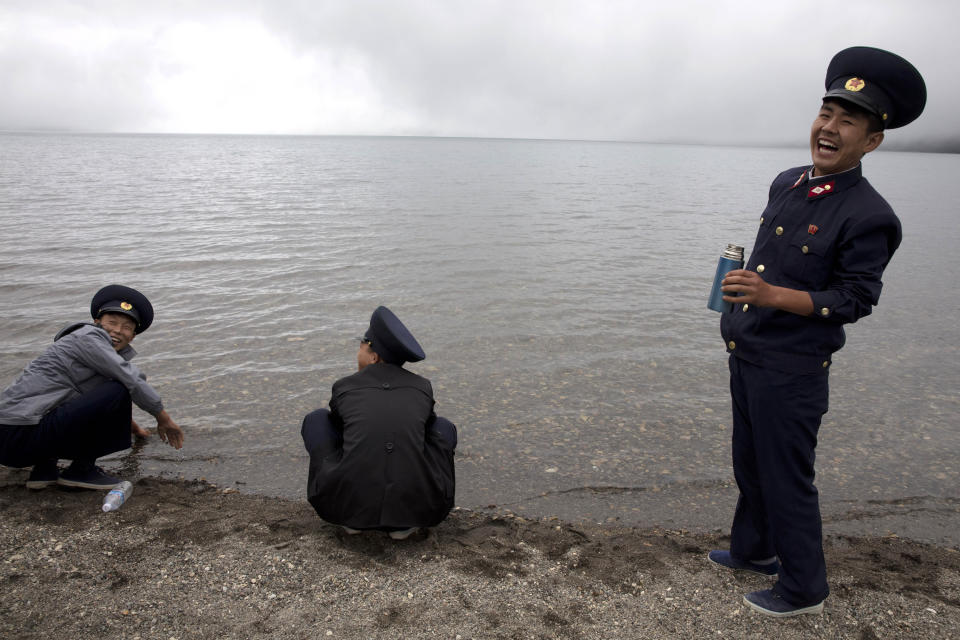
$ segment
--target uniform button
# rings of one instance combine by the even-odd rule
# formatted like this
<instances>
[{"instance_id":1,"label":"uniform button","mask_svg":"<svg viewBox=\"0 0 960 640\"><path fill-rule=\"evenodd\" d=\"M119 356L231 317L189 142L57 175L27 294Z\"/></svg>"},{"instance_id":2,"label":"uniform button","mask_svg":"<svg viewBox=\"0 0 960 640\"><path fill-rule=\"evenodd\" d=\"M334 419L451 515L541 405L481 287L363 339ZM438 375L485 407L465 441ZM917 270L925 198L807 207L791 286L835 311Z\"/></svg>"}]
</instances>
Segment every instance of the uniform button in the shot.
<instances>
[{"instance_id":1,"label":"uniform button","mask_svg":"<svg viewBox=\"0 0 960 640\"><path fill-rule=\"evenodd\" d=\"M765 271L765 267L763 264L759 264L756 269L757 273L762 273Z\"/></svg>"},{"instance_id":2,"label":"uniform button","mask_svg":"<svg viewBox=\"0 0 960 640\"><path fill-rule=\"evenodd\" d=\"M775 230L776 235L778 236L782 235L784 231L782 226L778 226Z\"/></svg>"},{"instance_id":3,"label":"uniform button","mask_svg":"<svg viewBox=\"0 0 960 640\"><path fill-rule=\"evenodd\" d=\"M382 383L382 388L384 389L388 389L390 388L390 384L386 382Z\"/></svg>"},{"instance_id":4,"label":"uniform button","mask_svg":"<svg viewBox=\"0 0 960 640\"><path fill-rule=\"evenodd\" d=\"M744 312L748 311L749 307L749 304L744 304L742 309L743 311Z\"/></svg>"},{"instance_id":5,"label":"uniform button","mask_svg":"<svg viewBox=\"0 0 960 640\"><path fill-rule=\"evenodd\" d=\"M736 345L734 341L732 341L732 340L728 342L728 345L727 345L730 350L734 350Z\"/></svg>"},{"instance_id":6,"label":"uniform button","mask_svg":"<svg viewBox=\"0 0 960 640\"><path fill-rule=\"evenodd\" d=\"M386 443L385 444L385 450L389 453L393 451L394 446L392 442L388 442Z\"/></svg>"},{"instance_id":7,"label":"uniform button","mask_svg":"<svg viewBox=\"0 0 960 640\"><path fill-rule=\"evenodd\" d=\"M822 363L822 367L825 368L827 368L830 364L830 362L829 361L825 361Z\"/></svg>"},{"instance_id":8,"label":"uniform button","mask_svg":"<svg viewBox=\"0 0 960 640\"><path fill-rule=\"evenodd\" d=\"M760 220L760 224L763 224L764 220L764 217L761 217Z\"/></svg>"},{"instance_id":9,"label":"uniform button","mask_svg":"<svg viewBox=\"0 0 960 640\"><path fill-rule=\"evenodd\" d=\"M826 317L830 315L830 309L826 307L822 307L820 311L821 316Z\"/></svg>"},{"instance_id":10,"label":"uniform button","mask_svg":"<svg viewBox=\"0 0 960 640\"><path fill-rule=\"evenodd\" d=\"M807 254L809 251L809 249L807 245L803 245L801 249L802 253Z\"/></svg>"}]
</instances>

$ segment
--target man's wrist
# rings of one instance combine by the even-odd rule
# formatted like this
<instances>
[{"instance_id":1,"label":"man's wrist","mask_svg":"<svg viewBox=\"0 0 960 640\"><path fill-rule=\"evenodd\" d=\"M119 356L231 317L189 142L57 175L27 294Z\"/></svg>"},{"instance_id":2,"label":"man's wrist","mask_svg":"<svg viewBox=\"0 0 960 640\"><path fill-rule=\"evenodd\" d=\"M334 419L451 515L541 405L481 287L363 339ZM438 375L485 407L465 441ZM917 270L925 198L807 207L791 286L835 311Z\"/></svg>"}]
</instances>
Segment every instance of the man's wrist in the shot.
<instances>
[{"instance_id":1,"label":"man's wrist","mask_svg":"<svg viewBox=\"0 0 960 640\"><path fill-rule=\"evenodd\" d=\"M809 315L813 312L814 306L813 301L809 293L806 291L776 286L772 286L771 306L778 309L801 315Z\"/></svg>"}]
</instances>

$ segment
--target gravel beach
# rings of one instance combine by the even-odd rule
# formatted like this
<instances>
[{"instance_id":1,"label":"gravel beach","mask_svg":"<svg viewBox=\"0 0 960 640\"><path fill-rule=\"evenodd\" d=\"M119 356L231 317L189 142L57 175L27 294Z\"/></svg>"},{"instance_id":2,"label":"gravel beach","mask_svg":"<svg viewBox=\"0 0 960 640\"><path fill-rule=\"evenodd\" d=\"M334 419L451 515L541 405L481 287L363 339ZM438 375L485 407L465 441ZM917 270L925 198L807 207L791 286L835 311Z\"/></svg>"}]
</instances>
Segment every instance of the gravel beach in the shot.
<instances>
[{"instance_id":1,"label":"gravel beach","mask_svg":"<svg viewBox=\"0 0 960 640\"><path fill-rule=\"evenodd\" d=\"M728 544L725 535L607 525L571 524L553 519L530 520L507 512L480 512L458 509L440 526L399 543L373 531L352 537L318 519L307 503L245 494L203 483L141 478L129 502L115 513L101 513L102 492L49 489L32 493L22 487L27 471L0 470L0 638L158 638L518 638L885 638L940 639L957 637L960 626L960 551L892 537L828 536L825 542L831 592L823 614L779 621L760 616L742 605L741 594L770 585L770 579L725 571L707 562L706 551Z\"/></svg>"}]
</instances>

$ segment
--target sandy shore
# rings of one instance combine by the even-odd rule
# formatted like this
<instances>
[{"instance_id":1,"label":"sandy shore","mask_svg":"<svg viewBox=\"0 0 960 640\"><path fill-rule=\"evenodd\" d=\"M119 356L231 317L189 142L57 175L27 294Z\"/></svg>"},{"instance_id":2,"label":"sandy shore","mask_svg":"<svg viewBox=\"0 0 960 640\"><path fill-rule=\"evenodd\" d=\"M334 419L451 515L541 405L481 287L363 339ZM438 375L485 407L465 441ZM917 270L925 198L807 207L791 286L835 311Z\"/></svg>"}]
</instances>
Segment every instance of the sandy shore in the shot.
<instances>
[{"instance_id":1,"label":"sandy shore","mask_svg":"<svg viewBox=\"0 0 960 640\"><path fill-rule=\"evenodd\" d=\"M506 513L494 514L457 510L440 526L398 543L377 532L351 536L319 520L305 501L288 501L221 490L207 484L140 479L131 500L119 511L106 515L99 510L102 492L50 489L29 493L21 484L27 472L0 469L0 637L7 638L393 638L857 638L956 638L960 624L960 551L891 537L827 537L826 550L832 594L822 615L776 621L755 614L741 604L741 594L767 586L771 580L722 570L705 560L707 550L727 545L724 536L611 526L575 526L551 519L532 521Z\"/></svg>"}]
</instances>

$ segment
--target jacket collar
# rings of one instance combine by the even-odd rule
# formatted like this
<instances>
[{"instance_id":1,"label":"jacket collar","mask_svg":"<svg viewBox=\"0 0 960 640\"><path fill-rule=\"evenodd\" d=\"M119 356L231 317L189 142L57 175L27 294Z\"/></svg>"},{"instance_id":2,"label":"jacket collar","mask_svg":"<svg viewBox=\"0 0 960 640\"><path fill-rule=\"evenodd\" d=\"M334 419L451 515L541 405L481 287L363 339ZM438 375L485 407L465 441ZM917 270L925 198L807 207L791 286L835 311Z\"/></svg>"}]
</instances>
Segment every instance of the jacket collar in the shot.
<instances>
[{"instance_id":1,"label":"jacket collar","mask_svg":"<svg viewBox=\"0 0 960 640\"><path fill-rule=\"evenodd\" d=\"M54 339L55 342L81 329L88 328L83 332L88 333L91 331L100 331L107 335L108 343L109 341L109 335L101 328L93 323L83 322L78 322L66 326L57 333ZM131 345L127 345L126 347L117 353L126 361L132 360L137 354L136 350Z\"/></svg>"},{"instance_id":2,"label":"jacket collar","mask_svg":"<svg viewBox=\"0 0 960 640\"><path fill-rule=\"evenodd\" d=\"M812 177L813 166L809 167L795 184L793 188L801 188L805 191L807 200L817 199L841 192L855 185L862 177L862 163L844 172L822 176Z\"/></svg>"},{"instance_id":3,"label":"jacket collar","mask_svg":"<svg viewBox=\"0 0 960 640\"><path fill-rule=\"evenodd\" d=\"M129 345L117 353L125 360L129 361L133 359L137 354L136 350L131 346Z\"/></svg>"}]
</instances>

